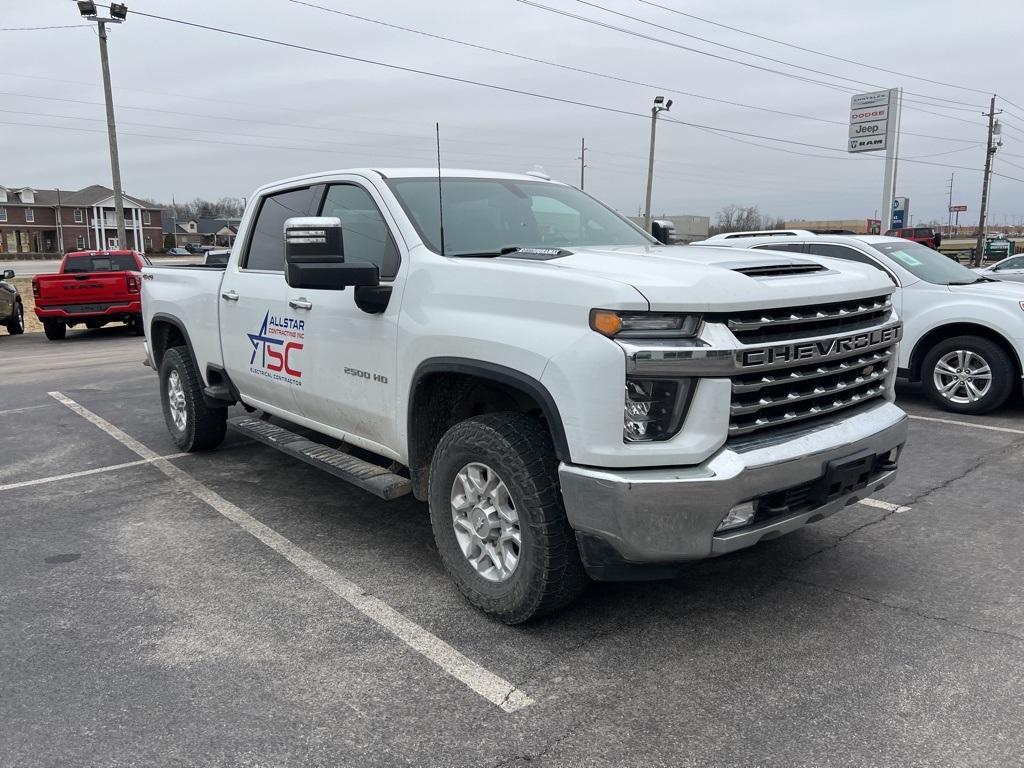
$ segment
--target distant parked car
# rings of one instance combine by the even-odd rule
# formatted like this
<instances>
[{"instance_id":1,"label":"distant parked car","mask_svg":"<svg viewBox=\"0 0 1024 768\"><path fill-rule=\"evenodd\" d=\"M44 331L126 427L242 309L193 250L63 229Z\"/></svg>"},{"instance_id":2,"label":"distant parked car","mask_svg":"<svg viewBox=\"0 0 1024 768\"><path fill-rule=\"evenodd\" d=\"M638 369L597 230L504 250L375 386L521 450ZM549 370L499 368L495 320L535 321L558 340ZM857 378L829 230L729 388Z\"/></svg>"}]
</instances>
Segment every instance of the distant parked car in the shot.
<instances>
[{"instance_id":1,"label":"distant parked car","mask_svg":"<svg viewBox=\"0 0 1024 768\"><path fill-rule=\"evenodd\" d=\"M206 252L204 261L204 265L209 266L215 266L219 267L226 266L232 249L213 249Z\"/></svg>"},{"instance_id":2,"label":"distant parked car","mask_svg":"<svg viewBox=\"0 0 1024 768\"><path fill-rule=\"evenodd\" d=\"M191 255L189 250L184 247L173 247L165 251L165 254L169 256L187 256Z\"/></svg>"},{"instance_id":3,"label":"distant parked car","mask_svg":"<svg viewBox=\"0 0 1024 768\"><path fill-rule=\"evenodd\" d=\"M1024 283L1024 255L1016 255L1002 260L986 267L976 268L974 271L985 277L1000 280Z\"/></svg>"},{"instance_id":4,"label":"distant parked car","mask_svg":"<svg viewBox=\"0 0 1024 768\"><path fill-rule=\"evenodd\" d=\"M884 235L890 237L896 237L911 240L923 244L930 248L937 250L941 243L941 233L936 232L932 227L915 227L913 228L900 228L887 230Z\"/></svg>"},{"instance_id":5,"label":"distant parked car","mask_svg":"<svg viewBox=\"0 0 1024 768\"><path fill-rule=\"evenodd\" d=\"M202 245L195 243L187 243L184 247L187 252L191 254L200 253L204 252L204 248Z\"/></svg>"},{"instance_id":6,"label":"distant parked car","mask_svg":"<svg viewBox=\"0 0 1024 768\"><path fill-rule=\"evenodd\" d=\"M22 300L16 287L9 282L15 277L15 272L9 269L4 271L0 280L0 324L3 324L11 335L18 335L24 333L24 312Z\"/></svg>"}]
</instances>

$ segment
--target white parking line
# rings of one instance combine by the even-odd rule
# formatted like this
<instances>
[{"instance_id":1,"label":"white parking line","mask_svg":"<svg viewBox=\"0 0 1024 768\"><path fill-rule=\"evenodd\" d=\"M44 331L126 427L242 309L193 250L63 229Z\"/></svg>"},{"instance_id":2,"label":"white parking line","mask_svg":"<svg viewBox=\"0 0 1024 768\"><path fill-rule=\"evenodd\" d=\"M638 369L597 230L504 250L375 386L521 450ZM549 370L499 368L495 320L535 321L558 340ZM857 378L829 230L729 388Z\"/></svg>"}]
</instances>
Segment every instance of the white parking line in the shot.
<instances>
[{"instance_id":1,"label":"white parking line","mask_svg":"<svg viewBox=\"0 0 1024 768\"><path fill-rule=\"evenodd\" d=\"M0 485L0 492L10 490L44 484L91 475L104 473L151 463L155 461L177 458L190 455L186 453L177 453L163 456L158 456L115 465L111 465L59 475L30 480L11 483Z\"/></svg>"},{"instance_id":2,"label":"white parking line","mask_svg":"<svg viewBox=\"0 0 1024 768\"><path fill-rule=\"evenodd\" d=\"M984 430L1015 434L1024 435L1024 430L1018 429L980 424L962 421L942 418L913 415L908 414L910 419L932 422L936 422Z\"/></svg>"},{"instance_id":3,"label":"white parking line","mask_svg":"<svg viewBox=\"0 0 1024 768\"><path fill-rule=\"evenodd\" d=\"M892 512L902 513L910 510L910 506L903 506L888 502L871 498L867 498L860 501L859 503L863 505L881 509Z\"/></svg>"},{"instance_id":4,"label":"white parking line","mask_svg":"<svg viewBox=\"0 0 1024 768\"><path fill-rule=\"evenodd\" d=\"M484 668L377 598L367 594L364 589L343 577L330 567L256 519L104 419L59 392L50 392L49 395L102 430L145 459L180 486L285 558L302 571L420 654L487 700L507 712L514 712L535 703L531 698L508 681Z\"/></svg>"}]
</instances>

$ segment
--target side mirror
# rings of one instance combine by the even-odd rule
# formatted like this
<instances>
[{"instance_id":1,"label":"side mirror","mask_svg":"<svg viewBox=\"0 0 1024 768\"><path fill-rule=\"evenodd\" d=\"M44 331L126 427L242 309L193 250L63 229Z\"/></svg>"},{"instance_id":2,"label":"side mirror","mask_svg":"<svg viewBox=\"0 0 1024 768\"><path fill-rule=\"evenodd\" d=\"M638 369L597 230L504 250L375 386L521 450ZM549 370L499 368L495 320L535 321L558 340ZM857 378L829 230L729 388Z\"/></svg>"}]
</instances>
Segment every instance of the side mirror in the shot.
<instances>
[{"instance_id":1,"label":"side mirror","mask_svg":"<svg viewBox=\"0 0 1024 768\"><path fill-rule=\"evenodd\" d=\"M15 277L15 273L13 269L4 270L2 279L6 281L6 280L10 280Z\"/></svg>"},{"instance_id":2,"label":"side mirror","mask_svg":"<svg viewBox=\"0 0 1024 768\"><path fill-rule=\"evenodd\" d=\"M379 271L376 265L366 262L345 263L341 220L336 217L294 217L286 220L284 226L286 281L290 287L327 290L343 290L348 286L377 286L379 282Z\"/></svg>"},{"instance_id":3,"label":"side mirror","mask_svg":"<svg viewBox=\"0 0 1024 768\"><path fill-rule=\"evenodd\" d=\"M652 234L658 241L666 245L674 244L675 240L675 231L672 222L664 220L656 220L651 223Z\"/></svg>"}]
</instances>

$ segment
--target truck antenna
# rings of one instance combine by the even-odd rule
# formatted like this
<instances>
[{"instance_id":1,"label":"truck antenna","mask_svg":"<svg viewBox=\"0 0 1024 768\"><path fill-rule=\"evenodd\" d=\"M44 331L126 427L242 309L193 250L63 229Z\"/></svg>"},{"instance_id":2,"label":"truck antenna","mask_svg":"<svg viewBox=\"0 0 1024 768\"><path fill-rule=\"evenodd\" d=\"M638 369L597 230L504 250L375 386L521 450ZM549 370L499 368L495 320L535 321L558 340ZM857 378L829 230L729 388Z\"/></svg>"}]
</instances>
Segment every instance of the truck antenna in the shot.
<instances>
[{"instance_id":1,"label":"truck antenna","mask_svg":"<svg viewBox=\"0 0 1024 768\"><path fill-rule=\"evenodd\" d=\"M437 168L438 172L437 176L438 186L439 215L440 235L440 246L441 256L445 255L445 239L443 219L443 206L442 189L441 166L439 131L439 123L435 123L435 129L437 156Z\"/></svg>"}]
</instances>

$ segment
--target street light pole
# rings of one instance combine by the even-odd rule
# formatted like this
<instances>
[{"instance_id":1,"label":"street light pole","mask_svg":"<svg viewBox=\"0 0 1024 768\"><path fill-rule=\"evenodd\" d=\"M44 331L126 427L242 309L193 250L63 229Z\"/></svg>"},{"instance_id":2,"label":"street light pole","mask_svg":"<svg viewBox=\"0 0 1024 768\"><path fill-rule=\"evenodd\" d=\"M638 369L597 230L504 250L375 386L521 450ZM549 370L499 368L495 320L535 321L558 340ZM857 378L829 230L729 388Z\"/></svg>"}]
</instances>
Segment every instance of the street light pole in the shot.
<instances>
[{"instance_id":1,"label":"street light pole","mask_svg":"<svg viewBox=\"0 0 1024 768\"><path fill-rule=\"evenodd\" d=\"M656 96L652 108L650 146L645 204L644 223L644 228L647 233L651 231L652 218L651 213L653 181L655 150L657 117L660 112L669 110L673 102L670 98L667 102L663 96Z\"/></svg>"},{"instance_id":2,"label":"street light pole","mask_svg":"<svg viewBox=\"0 0 1024 768\"><path fill-rule=\"evenodd\" d=\"M84 2L78 2L79 11L84 18L97 23L108 137L118 242L118 247L124 249L128 247L125 225L123 195L121 181L119 161L107 46L107 24L123 22L127 14L127 7L122 4L112 3L110 7L111 18L99 18L94 1L88 0ZM141 244L135 243L136 249L141 249Z\"/></svg>"}]
</instances>

